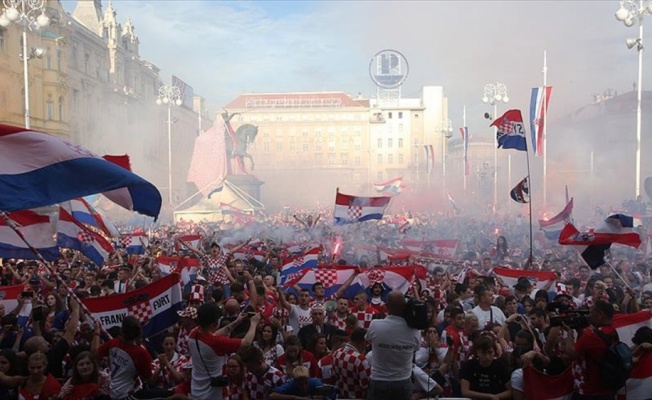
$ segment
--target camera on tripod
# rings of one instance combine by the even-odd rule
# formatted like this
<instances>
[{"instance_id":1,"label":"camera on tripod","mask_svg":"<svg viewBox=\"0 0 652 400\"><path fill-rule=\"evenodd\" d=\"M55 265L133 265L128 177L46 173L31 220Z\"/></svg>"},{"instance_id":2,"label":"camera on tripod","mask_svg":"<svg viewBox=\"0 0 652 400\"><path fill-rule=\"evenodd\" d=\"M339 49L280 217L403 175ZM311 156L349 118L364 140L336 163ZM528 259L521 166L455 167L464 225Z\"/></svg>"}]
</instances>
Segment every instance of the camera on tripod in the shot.
<instances>
[{"instance_id":1,"label":"camera on tripod","mask_svg":"<svg viewBox=\"0 0 652 400\"><path fill-rule=\"evenodd\" d=\"M413 329L424 330L428 328L427 308L426 304L417 300L412 298L408 298L405 305L405 310L403 314L403 318L405 319L408 326Z\"/></svg>"},{"instance_id":2,"label":"camera on tripod","mask_svg":"<svg viewBox=\"0 0 652 400\"><path fill-rule=\"evenodd\" d=\"M565 325L572 329L582 329L588 327L589 325L588 317L589 311L584 309L574 309L567 305L559 303L551 303L547 305L546 310L550 317L550 327L556 327Z\"/></svg>"}]
</instances>

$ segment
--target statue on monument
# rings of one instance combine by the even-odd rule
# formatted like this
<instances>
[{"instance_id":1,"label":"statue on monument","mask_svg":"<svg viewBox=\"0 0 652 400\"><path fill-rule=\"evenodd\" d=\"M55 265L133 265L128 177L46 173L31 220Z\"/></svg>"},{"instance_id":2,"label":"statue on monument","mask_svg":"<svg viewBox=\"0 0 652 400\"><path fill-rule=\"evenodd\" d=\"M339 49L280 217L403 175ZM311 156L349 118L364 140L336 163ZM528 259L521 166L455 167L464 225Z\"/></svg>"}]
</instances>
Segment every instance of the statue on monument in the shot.
<instances>
[{"instance_id":1,"label":"statue on monument","mask_svg":"<svg viewBox=\"0 0 652 400\"><path fill-rule=\"evenodd\" d=\"M253 157L247 151L247 147L249 143L253 143L258 133L258 127L251 124L244 124L240 126L234 131L230 121L233 117L241 113L236 113L230 114L225 110L221 115L224 121L225 129L225 138L228 173L230 175L249 175L243 159L249 159L251 166L251 171L255 170Z\"/></svg>"}]
</instances>

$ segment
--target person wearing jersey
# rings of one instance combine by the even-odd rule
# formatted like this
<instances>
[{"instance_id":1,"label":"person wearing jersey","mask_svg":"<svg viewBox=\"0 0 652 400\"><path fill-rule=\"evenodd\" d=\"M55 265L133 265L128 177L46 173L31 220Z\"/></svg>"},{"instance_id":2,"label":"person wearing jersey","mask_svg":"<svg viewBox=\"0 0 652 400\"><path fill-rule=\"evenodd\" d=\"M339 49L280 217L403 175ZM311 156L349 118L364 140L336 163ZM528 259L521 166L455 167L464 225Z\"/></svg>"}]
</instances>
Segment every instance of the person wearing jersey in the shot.
<instances>
[{"instance_id":1,"label":"person wearing jersey","mask_svg":"<svg viewBox=\"0 0 652 400\"><path fill-rule=\"evenodd\" d=\"M110 379L110 399L118 400L130 398L131 396L144 398L146 394L142 390L142 381L148 381L152 376L151 364L153 359L150 354L140 342L141 336L141 324L139 319L132 315L126 315L122 322L122 336L108 341L99 347L97 353L100 358L109 357Z\"/></svg>"},{"instance_id":2,"label":"person wearing jersey","mask_svg":"<svg viewBox=\"0 0 652 400\"><path fill-rule=\"evenodd\" d=\"M193 366L191 384L193 400L223 400L223 386L212 385L216 378L223 377L223 371L229 355L236 352L241 348L252 344L260 318L260 314L256 314L251 317L248 331L242 339L228 337L235 327L248 318L246 314L242 313L235 320L225 327L218 329L221 314L221 310L216 303L205 303L198 308L197 313L198 326L189 334L189 348Z\"/></svg>"}]
</instances>

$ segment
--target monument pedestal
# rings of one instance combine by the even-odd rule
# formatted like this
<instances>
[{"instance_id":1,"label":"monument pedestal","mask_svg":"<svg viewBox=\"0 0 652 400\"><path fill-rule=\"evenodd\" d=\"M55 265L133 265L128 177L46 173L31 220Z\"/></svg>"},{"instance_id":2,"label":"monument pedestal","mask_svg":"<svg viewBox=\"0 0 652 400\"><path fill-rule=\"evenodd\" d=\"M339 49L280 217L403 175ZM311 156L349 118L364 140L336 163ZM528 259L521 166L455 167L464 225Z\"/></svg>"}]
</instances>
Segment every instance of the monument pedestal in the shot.
<instances>
[{"instance_id":1,"label":"monument pedestal","mask_svg":"<svg viewBox=\"0 0 652 400\"><path fill-rule=\"evenodd\" d=\"M264 184L264 182L251 175L228 175L226 179L227 181L243 191L257 201L261 203L260 191L260 187Z\"/></svg>"}]
</instances>

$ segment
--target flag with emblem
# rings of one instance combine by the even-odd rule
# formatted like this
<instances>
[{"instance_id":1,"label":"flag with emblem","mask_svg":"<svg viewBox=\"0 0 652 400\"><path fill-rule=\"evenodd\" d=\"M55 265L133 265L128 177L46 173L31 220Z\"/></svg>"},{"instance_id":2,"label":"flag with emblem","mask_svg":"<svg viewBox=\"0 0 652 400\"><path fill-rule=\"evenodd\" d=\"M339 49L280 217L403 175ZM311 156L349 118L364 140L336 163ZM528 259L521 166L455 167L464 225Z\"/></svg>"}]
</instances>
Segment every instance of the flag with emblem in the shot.
<instances>
[{"instance_id":1,"label":"flag with emblem","mask_svg":"<svg viewBox=\"0 0 652 400\"><path fill-rule=\"evenodd\" d=\"M296 277L295 273L298 273L307 268L317 267L320 252L320 248L316 247L306 251L302 254L284 259L280 272L280 283L283 283L291 279L290 275Z\"/></svg>"},{"instance_id":2,"label":"flag with emblem","mask_svg":"<svg viewBox=\"0 0 652 400\"><path fill-rule=\"evenodd\" d=\"M381 268L370 268L359 274L356 279L363 288L367 288L372 286L376 283L381 283L387 288L400 291L406 293L410 285L410 283L414 275L414 268L408 267L383 267Z\"/></svg>"},{"instance_id":3,"label":"flag with emblem","mask_svg":"<svg viewBox=\"0 0 652 400\"><path fill-rule=\"evenodd\" d=\"M120 239L120 243L122 247L126 249L127 253L131 255L134 254L144 254L148 245L149 245L149 240L147 236L144 232L135 232L130 234L123 234Z\"/></svg>"},{"instance_id":4,"label":"flag with emblem","mask_svg":"<svg viewBox=\"0 0 652 400\"><path fill-rule=\"evenodd\" d=\"M145 338L153 336L174 325L179 317L177 312L183 309L182 293L179 274L173 273L150 284L129 292L101 298L86 298L81 300L89 311L95 315L105 330L117 326L121 326L123 318L127 315L134 315L140 319L142 327L142 333Z\"/></svg>"},{"instance_id":5,"label":"flag with emblem","mask_svg":"<svg viewBox=\"0 0 652 400\"><path fill-rule=\"evenodd\" d=\"M534 154L539 157L543 156L543 133L552 86L546 86L544 87L540 87L532 88L530 108L530 117L531 141Z\"/></svg>"},{"instance_id":6,"label":"flag with emblem","mask_svg":"<svg viewBox=\"0 0 652 400\"><path fill-rule=\"evenodd\" d=\"M404 239L401 243L403 248L410 251L415 257L441 259L451 260L455 259L457 253L457 249L459 241L454 239L442 240L425 240Z\"/></svg>"},{"instance_id":7,"label":"flag with emblem","mask_svg":"<svg viewBox=\"0 0 652 400\"><path fill-rule=\"evenodd\" d=\"M524 204L530 202L529 176L527 176L517 184L510 192L510 196L515 202Z\"/></svg>"},{"instance_id":8,"label":"flag with emblem","mask_svg":"<svg viewBox=\"0 0 652 400\"><path fill-rule=\"evenodd\" d=\"M176 272L180 257L174 257L160 256L155 259L155 268L158 268L162 275L166 276L173 272Z\"/></svg>"},{"instance_id":9,"label":"flag with emblem","mask_svg":"<svg viewBox=\"0 0 652 400\"><path fill-rule=\"evenodd\" d=\"M557 275L553 272L547 271L538 271L514 269L499 267L495 267L493 270L493 274L503 282L505 286L511 288L518 283L518 278L523 277L527 277L528 279L536 289L542 289L547 286L553 291L555 287L554 285L557 279Z\"/></svg>"},{"instance_id":10,"label":"flag with emblem","mask_svg":"<svg viewBox=\"0 0 652 400\"><path fill-rule=\"evenodd\" d=\"M59 249L54 238L54 232L49 215L33 210L24 210L4 214L4 217L0 217L0 258L38 259L38 258L32 249L21 238L18 233L13 230L12 225L21 233L34 249L40 252L43 257L49 261L53 261L59 258ZM12 311L8 307L7 312Z\"/></svg>"},{"instance_id":11,"label":"flag with emblem","mask_svg":"<svg viewBox=\"0 0 652 400\"><path fill-rule=\"evenodd\" d=\"M343 194L338 191L336 195L334 214L334 223L337 225L355 223L371 220L381 220L386 209L392 197L387 196L375 197L362 197Z\"/></svg>"},{"instance_id":12,"label":"flag with emblem","mask_svg":"<svg viewBox=\"0 0 652 400\"><path fill-rule=\"evenodd\" d=\"M60 247L77 250L87 257L98 266L102 266L109 255L113 250L113 246L100 234L91 230L77 220L64 208L60 206L59 211L59 218L57 224L57 243Z\"/></svg>"},{"instance_id":13,"label":"flag with emblem","mask_svg":"<svg viewBox=\"0 0 652 400\"><path fill-rule=\"evenodd\" d=\"M539 220L539 224L540 228L543 232L546 238L556 240L559 238L561 232L565 225L572 222L572 218L573 204L574 201L572 197L567 203L564 209L560 213L549 219Z\"/></svg>"},{"instance_id":14,"label":"flag with emblem","mask_svg":"<svg viewBox=\"0 0 652 400\"><path fill-rule=\"evenodd\" d=\"M284 286L292 286L297 285L303 289L311 290L314 283L321 282L324 286L326 297L333 296L342 286L356 271L356 267L348 266L338 266L333 268L323 267L305 269L286 281Z\"/></svg>"},{"instance_id":15,"label":"flag with emblem","mask_svg":"<svg viewBox=\"0 0 652 400\"><path fill-rule=\"evenodd\" d=\"M100 231L106 236L112 238L116 238L120 236L120 233L114 224L104 217L91 206L87 201L82 198L77 198L66 202L63 202L59 205L67 210L76 220L85 225Z\"/></svg>"},{"instance_id":16,"label":"flag with emblem","mask_svg":"<svg viewBox=\"0 0 652 400\"><path fill-rule=\"evenodd\" d=\"M202 241L202 235L198 234L189 234L185 235L177 236L177 240L179 240L189 244L196 249L200 249ZM184 253L188 251L184 246L180 246L178 242L175 241L175 250L178 252L184 252Z\"/></svg>"},{"instance_id":17,"label":"flag with emblem","mask_svg":"<svg viewBox=\"0 0 652 400\"><path fill-rule=\"evenodd\" d=\"M386 182L382 183L373 184L375 191L383 195L387 195L389 196L396 195L400 193L404 190L406 186L402 182L403 177L398 177Z\"/></svg>"},{"instance_id":18,"label":"flag with emblem","mask_svg":"<svg viewBox=\"0 0 652 400\"><path fill-rule=\"evenodd\" d=\"M493 122L490 126L495 126L497 129L497 135L496 139L498 148L508 149L512 148L521 151L527 151L527 146L525 136L525 130L523 122L522 115L520 110L513 109L508 111Z\"/></svg>"},{"instance_id":19,"label":"flag with emblem","mask_svg":"<svg viewBox=\"0 0 652 400\"><path fill-rule=\"evenodd\" d=\"M156 218L160 211L162 199L158 189L148 181L125 169L96 155L80 146L51 135L18 127L0 124L0 188L0 211L15 211L47 206L93 194L101 193L115 203L125 208Z\"/></svg>"},{"instance_id":20,"label":"flag with emblem","mask_svg":"<svg viewBox=\"0 0 652 400\"><path fill-rule=\"evenodd\" d=\"M22 292L25 291L25 287L24 283L19 285L7 286L3 286L0 292L0 302L4 307L4 309L7 314L16 308L21 297ZM28 322L33 306L31 301L24 301L22 307L17 314L19 325L24 326Z\"/></svg>"}]
</instances>

